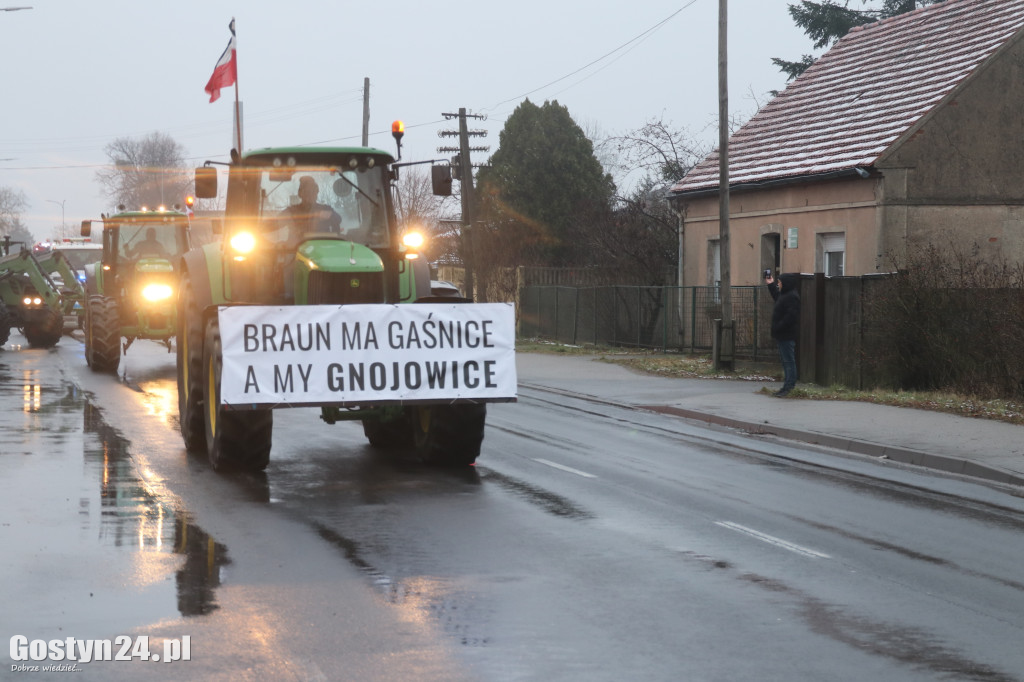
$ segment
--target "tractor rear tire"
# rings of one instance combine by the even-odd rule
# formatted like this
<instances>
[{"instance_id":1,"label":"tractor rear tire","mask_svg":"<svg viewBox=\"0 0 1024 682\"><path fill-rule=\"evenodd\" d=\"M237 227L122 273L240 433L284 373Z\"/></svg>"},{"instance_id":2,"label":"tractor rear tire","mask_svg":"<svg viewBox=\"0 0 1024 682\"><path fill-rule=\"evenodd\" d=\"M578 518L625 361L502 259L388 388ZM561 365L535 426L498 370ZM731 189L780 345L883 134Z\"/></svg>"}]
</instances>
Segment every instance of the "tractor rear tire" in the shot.
<instances>
[{"instance_id":1,"label":"tractor rear tire","mask_svg":"<svg viewBox=\"0 0 1024 682\"><path fill-rule=\"evenodd\" d=\"M201 314L195 298L189 273L185 271L182 276L180 306L178 312L176 347L177 380L179 419L179 426L186 449L195 452L206 452L206 439L203 409L203 356L202 352L204 331Z\"/></svg>"},{"instance_id":2,"label":"tractor rear tire","mask_svg":"<svg viewBox=\"0 0 1024 682\"><path fill-rule=\"evenodd\" d=\"M100 295L90 296L87 304L85 334L85 354L87 363L94 372L103 372L116 373L120 359L120 346L121 334L119 313L117 303L114 299Z\"/></svg>"},{"instance_id":3,"label":"tractor rear tire","mask_svg":"<svg viewBox=\"0 0 1024 682\"><path fill-rule=\"evenodd\" d=\"M55 346L63 334L63 315L56 311L50 310L43 321L25 325L23 329L23 333L30 346L36 348L49 348Z\"/></svg>"},{"instance_id":4,"label":"tractor rear tire","mask_svg":"<svg viewBox=\"0 0 1024 682\"><path fill-rule=\"evenodd\" d=\"M9 339L11 326L13 322L7 308L6 304L0 299L0 346L4 345Z\"/></svg>"},{"instance_id":5,"label":"tractor rear tire","mask_svg":"<svg viewBox=\"0 0 1024 682\"><path fill-rule=\"evenodd\" d=\"M460 403L452 405L439 405L417 406L408 408L407 414L413 434L415 451L424 462L435 466L456 467L473 465L480 453L486 418L486 404Z\"/></svg>"},{"instance_id":6,"label":"tractor rear tire","mask_svg":"<svg viewBox=\"0 0 1024 682\"><path fill-rule=\"evenodd\" d=\"M207 322L203 350L203 384L205 388L205 404L203 409L207 456L213 469L218 472L231 470L255 472L264 470L269 463L273 426L273 411L269 409L232 411L224 409L221 403L221 388L222 354L218 320L215 316Z\"/></svg>"}]
</instances>

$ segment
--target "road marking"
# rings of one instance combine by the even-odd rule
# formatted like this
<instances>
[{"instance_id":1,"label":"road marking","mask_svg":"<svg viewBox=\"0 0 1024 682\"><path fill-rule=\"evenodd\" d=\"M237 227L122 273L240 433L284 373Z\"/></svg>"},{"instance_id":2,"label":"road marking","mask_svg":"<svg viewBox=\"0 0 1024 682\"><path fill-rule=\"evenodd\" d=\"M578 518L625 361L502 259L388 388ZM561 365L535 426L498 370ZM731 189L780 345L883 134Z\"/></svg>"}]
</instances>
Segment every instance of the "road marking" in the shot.
<instances>
[{"instance_id":1,"label":"road marking","mask_svg":"<svg viewBox=\"0 0 1024 682\"><path fill-rule=\"evenodd\" d=\"M829 555L804 547L786 541L741 525L729 522L719 521L715 524L717 525L744 533L765 542L811 558L823 558L827 559L831 558Z\"/></svg>"},{"instance_id":2,"label":"road marking","mask_svg":"<svg viewBox=\"0 0 1024 682\"><path fill-rule=\"evenodd\" d=\"M538 458L534 458L534 461L551 467L587 478L596 478L596 475L591 474L546 460Z\"/></svg>"}]
</instances>

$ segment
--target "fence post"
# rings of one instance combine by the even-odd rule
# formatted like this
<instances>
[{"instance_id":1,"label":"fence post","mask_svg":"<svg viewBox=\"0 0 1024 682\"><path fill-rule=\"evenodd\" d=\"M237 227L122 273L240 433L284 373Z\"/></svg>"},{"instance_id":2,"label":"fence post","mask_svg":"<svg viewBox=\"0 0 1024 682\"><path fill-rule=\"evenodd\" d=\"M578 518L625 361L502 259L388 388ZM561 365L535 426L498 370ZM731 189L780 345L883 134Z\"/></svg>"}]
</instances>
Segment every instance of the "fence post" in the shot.
<instances>
[{"instance_id":1,"label":"fence post","mask_svg":"<svg viewBox=\"0 0 1024 682\"><path fill-rule=\"evenodd\" d=\"M641 318L642 312L641 293L641 287L637 285L637 300L636 329L636 347L641 348Z\"/></svg>"},{"instance_id":2,"label":"fence post","mask_svg":"<svg viewBox=\"0 0 1024 682\"><path fill-rule=\"evenodd\" d=\"M695 353L696 319L697 286L693 286L691 289L691 328L690 332L691 336L691 346L690 353Z\"/></svg>"},{"instance_id":3,"label":"fence post","mask_svg":"<svg viewBox=\"0 0 1024 682\"><path fill-rule=\"evenodd\" d=\"M666 299L668 295L668 287L662 287L661 304L659 312L663 320L663 345L662 352L667 353L667 339L668 307L666 304Z\"/></svg>"},{"instance_id":4,"label":"fence post","mask_svg":"<svg viewBox=\"0 0 1024 682\"><path fill-rule=\"evenodd\" d=\"M541 335L542 306L541 300L543 291L538 286L537 305L537 324L536 322L537 336L540 337Z\"/></svg>"},{"instance_id":5,"label":"fence post","mask_svg":"<svg viewBox=\"0 0 1024 682\"><path fill-rule=\"evenodd\" d=\"M612 285L613 303L613 317L612 321L613 337L613 345L617 345L617 327L618 315L617 310L618 306L617 299L617 293L618 285Z\"/></svg>"},{"instance_id":6,"label":"fence post","mask_svg":"<svg viewBox=\"0 0 1024 682\"><path fill-rule=\"evenodd\" d=\"M559 322L559 306L560 298L559 291L560 287L556 286L554 288L555 300L554 323L553 338L560 343L559 334L559 330L558 326Z\"/></svg>"},{"instance_id":7,"label":"fence post","mask_svg":"<svg viewBox=\"0 0 1024 682\"><path fill-rule=\"evenodd\" d=\"M572 345L577 345L577 333L579 313L580 291L578 285L575 289L575 301L572 332Z\"/></svg>"},{"instance_id":8,"label":"fence post","mask_svg":"<svg viewBox=\"0 0 1024 682\"><path fill-rule=\"evenodd\" d=\"M759 311L759 303L758 305L760 287L755 287L753 291L753 359L756 363L758 359L759 335L758 333Z\"/></svg>"},{"instance_id":9,"label":"fence post","mask_svg":"<svg viewBox=\"0 0 1024 682\"><path fill-rule=\"evenodd\" d=\"M826 289L826 278L823 272L814 273L815 303L814 352L814 383L821 385L826 385L830 383L827 375L827 366L824 349L825 341Z\"/></svg>"}]
</instances>

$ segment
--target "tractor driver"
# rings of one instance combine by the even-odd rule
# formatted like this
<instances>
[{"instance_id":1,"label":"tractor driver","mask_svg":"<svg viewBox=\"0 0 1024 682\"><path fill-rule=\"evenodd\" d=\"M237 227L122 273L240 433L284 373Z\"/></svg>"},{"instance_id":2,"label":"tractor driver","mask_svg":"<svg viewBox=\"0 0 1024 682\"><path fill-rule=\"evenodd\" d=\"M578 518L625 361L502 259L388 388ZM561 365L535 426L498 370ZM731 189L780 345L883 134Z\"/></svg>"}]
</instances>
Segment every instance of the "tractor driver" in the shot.
<instances>
[{"instance_id":1,"label":"tractor driver","mask_svg":"<svg viewBox=\"0 0 1024 682\"><path fill-rule=\"evenodd\" d=\"M298 192L300 203L285 208L280 215L285 222L290 223L288 234L288 241L292 244L297 244L303 234L319 232L341 233L341 217L331 206L317 202L319 188L314 178L308 175L300 177Z\"/></svg>"},{"instance_id":2,"label":"tractor driver","mask_svg":"<svg viewBox=\"0 0 1024 682\"><path fill-rule=\"evenodd\" d=\"M154 227L149 227L146 232L146 238L137 245L128 247L129 256L134 259L146 257L151 258L166 258L168 254L166 248L156 237L156 231Z\"/></svg>"}]
</instances>

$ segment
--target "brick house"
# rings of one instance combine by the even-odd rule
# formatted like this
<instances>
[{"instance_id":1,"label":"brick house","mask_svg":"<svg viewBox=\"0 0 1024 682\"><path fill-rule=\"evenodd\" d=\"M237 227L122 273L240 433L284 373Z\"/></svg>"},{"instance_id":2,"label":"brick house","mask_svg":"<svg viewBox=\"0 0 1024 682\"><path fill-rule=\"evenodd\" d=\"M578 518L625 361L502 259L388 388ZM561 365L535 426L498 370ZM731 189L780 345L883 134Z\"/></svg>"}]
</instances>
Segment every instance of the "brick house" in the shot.
<instances>
[{"instance_id":1,"label":"brick house","mask_svg":"<svg viewBox=\"0 0 1024 682\"><path fill-rule=\"evenodd\" d=\"M925 242L958 239L977 244L986 252L1024 261L1024 0L950 0L852 30L731 137L729 144L731 276L732 285L759 284L762 270L854 275L891 271L900 254ZM714 285L719 279L718 151L700 162L670 190L670 202L680 217L681 285Z\"/></svg>"}]
</instances>

